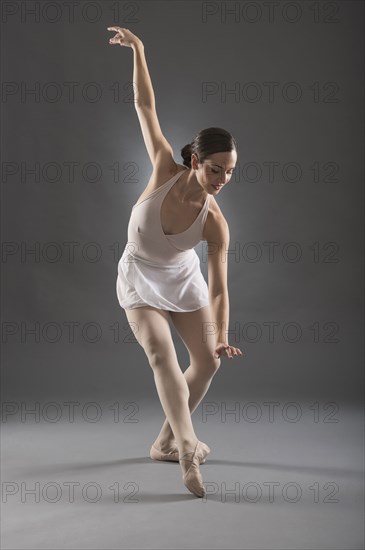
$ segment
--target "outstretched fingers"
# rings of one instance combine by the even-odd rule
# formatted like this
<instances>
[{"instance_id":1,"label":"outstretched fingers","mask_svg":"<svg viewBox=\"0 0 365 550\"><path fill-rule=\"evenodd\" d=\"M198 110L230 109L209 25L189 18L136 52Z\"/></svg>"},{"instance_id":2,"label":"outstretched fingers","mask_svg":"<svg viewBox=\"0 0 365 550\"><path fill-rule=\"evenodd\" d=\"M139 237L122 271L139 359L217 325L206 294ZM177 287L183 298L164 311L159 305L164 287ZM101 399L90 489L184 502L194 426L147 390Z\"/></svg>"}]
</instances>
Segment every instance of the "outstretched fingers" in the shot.
<instances>
[{"instance_id":1,"label":"outstretched fingers","mask_svg":"<svg viewBox=\"0 0 365 550\"><path fill-rule=\"evenodd\" d=\"M243 354L241 350L240 349L233 346L228 346L226 349L227 356L230 358L231 358L234 356L242 356Z\"/></svg>"}]
</instances>

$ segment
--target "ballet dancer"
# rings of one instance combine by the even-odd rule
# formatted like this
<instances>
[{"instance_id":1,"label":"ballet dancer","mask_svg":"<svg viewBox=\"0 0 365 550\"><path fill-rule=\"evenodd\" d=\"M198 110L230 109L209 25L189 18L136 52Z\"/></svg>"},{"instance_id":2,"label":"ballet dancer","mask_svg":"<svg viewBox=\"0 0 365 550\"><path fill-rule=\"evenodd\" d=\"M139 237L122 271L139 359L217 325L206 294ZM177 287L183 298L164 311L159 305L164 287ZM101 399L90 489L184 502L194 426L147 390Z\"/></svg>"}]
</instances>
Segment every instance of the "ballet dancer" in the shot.
<instances>
[{"instance_id":1,"label":"ballet dancer","mask_svg":"<svg viewBox=\"0 0 365 550\"><path fill-rule=\"evenodd\" d=\"M221 357L232 358L242 356L242 350L228 343L229 297L227 283L227 251L229 247L229 226L215 198L229 183L237 161L237 143L229 132L221 128L212 127L201 130L192 141L181 149L183 165L174 162L172 147L162 133L156 111L154 93L148 69L142 40L126 28L111 26L106 29L115 33L108 43L132 48L134 56L134 101L147 151L153 166L151 178L132 210L128 226L128 241L119 262L116 289L118 299L138 342L144 350L153 373L156 388L166 419L150 450L151 459L180 462L182 478L187 489L197 497L204 497L205 491L199 466L205 462L210 450L209 446L197 438L192 422L191 415L205 395L221 363ZM190 364L183 374L179 365L170 329L171 320L189 352ZM202 240L207 242L209 288L200 269L200 259L193 248Z\"/></svg>"}]
</instances>

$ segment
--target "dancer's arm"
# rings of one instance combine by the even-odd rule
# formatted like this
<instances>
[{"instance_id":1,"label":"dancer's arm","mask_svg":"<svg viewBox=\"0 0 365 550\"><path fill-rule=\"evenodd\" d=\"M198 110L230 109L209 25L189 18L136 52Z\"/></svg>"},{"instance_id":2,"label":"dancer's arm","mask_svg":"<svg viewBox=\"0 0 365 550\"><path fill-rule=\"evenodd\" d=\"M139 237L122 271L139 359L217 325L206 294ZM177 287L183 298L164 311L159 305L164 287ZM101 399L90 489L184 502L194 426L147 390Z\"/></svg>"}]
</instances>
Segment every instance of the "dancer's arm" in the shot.
<instances>
[{"instance_id":1,"label":"dancer's arm","mask_svg":"<svg viewBox=\"0 0 365 550\"><path fill-rule=\"evenodd\" d=\"M134 62L133 81L135 93L134 102L141 128L147 151L153 166L162 161L173 161L173 151L171 146L163 134L161 129L156 111L154 91L149 73L144 51L144 44L138 37L125 28L115 27L108 27L108 30L112 30L117 31L117 35L111 40L111 44L118 44L132 48L134 53Z\"/></svg>"},{"instance_id":2,"label":"dancer's arm","mask_svg":"<svg viewBox=\"0 0 365 550\"><path fill-rule=\"evenodd\" d=\"M208 278L209 298L213 313L214 319L217 325L216 341L228 344L228 338L227 334L229 319L229 296L227 284L227 277L228 265L226 251L229 246L229 228L226 220L222 217L215 216L210 222L207 220L206 227L208 250Z\"/></svg>"},{"instance_id":3,"label":"dancer's arm","mask_svg":"<svg viewBox=\"0 0 365 550\"><path fill-rule=\"evenodd\" d=\"M229 319L229 296L227 280L228 264L227 252L229 248L229 243L230 237L228 224L223 215L214 215L206 223L206 230L208 249L208 276L209 300L216 326L216 341L215 354L217 358L224 353L229 357L238 356L243 355L242 351L228 343Z\"/></svg>"}]
</instances>

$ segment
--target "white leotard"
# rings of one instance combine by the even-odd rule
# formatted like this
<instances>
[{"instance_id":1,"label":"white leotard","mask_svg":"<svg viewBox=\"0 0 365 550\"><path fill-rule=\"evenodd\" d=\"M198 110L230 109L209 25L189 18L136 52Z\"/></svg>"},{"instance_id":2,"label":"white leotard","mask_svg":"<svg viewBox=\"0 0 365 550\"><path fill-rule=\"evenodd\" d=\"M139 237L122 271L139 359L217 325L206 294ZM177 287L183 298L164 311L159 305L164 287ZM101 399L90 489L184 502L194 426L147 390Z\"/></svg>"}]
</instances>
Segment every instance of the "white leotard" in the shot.
<instances>
[{"instance_id":1,"label":"white leotard","mask_svg":"<svg viewBox=\"0 0 365 550\"><path fill-rule=\"evenodd\" d=\"M183 312L196 310L209 304L208 287L200 268L200 260L194 248L202 239L203 228L208 212L210 195L208 194L204 204L193 224L186 230L178 234L170 235L164 233L160 219L160 212L163 199L185 170L182 170L146 197L132 207L128 228L128 241L118 264L118 274L116 284L116 291L120 306L125 309L134 308L148 305L166 310Z\"/></svg>"}]
</instances>

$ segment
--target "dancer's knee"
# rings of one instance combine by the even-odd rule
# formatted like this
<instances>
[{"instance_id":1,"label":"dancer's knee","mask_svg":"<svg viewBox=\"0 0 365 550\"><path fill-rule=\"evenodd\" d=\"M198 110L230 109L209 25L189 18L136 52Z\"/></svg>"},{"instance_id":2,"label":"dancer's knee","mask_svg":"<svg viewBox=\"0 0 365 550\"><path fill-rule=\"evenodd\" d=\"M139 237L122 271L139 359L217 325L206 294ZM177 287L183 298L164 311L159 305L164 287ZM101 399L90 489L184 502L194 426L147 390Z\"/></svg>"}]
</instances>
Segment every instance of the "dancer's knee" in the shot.
<instances>
[{"instance_id":1,"label":"dancer's knee","mask_svg":"<svg viewBox=\"0 0 365 550\"><path fill-rule=\"evenodd\" d=\"M210 354L203 357L195 358L191 358L191 364L194 365L196 370L201 374L205 376L211 377L215 375L219 368L221 364L221 358L216 358Z\"/></svg>"},{"instance_id":2,"label":"dancer's knee","mask_svg":"<svg viewBox=\"0 0 365 550\"><path fill-rule=\"evenodd\" d=\"M158 339L154 338L150 338L145 342L143 344L143 348L148 359L150 365L153 370L159 369L164 367L171 357L171 351L167 345L163 342Z\"/></svg>"},{"instance_id":3,"label":"dancer's knee","mask_svg":"<svg viewBox=\"0 0 365 550\"><path fill-rule=\"evenodd\" d=\"M218 370L221 364L221 358L215 358L214 356L212 357L211 357L209 362L208 367L214 375Z\"/></svg>"}]
</instances>

